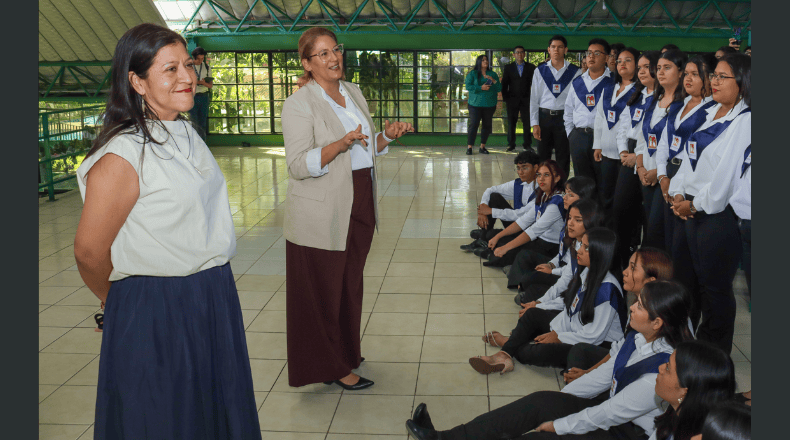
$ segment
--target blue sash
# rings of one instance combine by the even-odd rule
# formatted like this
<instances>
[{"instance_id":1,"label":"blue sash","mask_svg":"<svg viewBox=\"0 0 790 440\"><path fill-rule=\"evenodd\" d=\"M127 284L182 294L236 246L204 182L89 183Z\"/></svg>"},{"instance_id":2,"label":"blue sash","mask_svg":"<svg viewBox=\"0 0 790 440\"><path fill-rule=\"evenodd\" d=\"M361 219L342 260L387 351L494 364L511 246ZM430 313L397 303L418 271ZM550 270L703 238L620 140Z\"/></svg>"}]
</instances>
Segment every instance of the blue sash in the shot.
<instances>
[{"instance_id":1,"label":"blue sash","mask_svg":"<svg viewBox=\"0 0 790 440\"><path fill-rule=\"evenodd\" d=\"M705 122L707 115L706 110L716 104L715 100L701 105L694 109L694 114L681 123L679 127L675 128L674 122L682 107L669 114L667 129L669 149L669 159L674 158L684 147L689 137Z\"/></svg>"},{"instance_id":2,"label":"blue sash","mask_svg":"<svg viewBox=\"0 0 790 440\"><path fill-rule=\"evenodd\" d=\"M559 209L560 213L562 217L565 217L564 200L560 194L555 194L542 204L537 206L535 212L535 221L537 221L550 205L555 204ZM534 198L534 192L533 195Z\"/></svg>"},{"instance_id":3,"label":"blue sash","mask_svg":"<svg viewBox=\"0 0 790 440\"><path fill-rule=\"evenodd\" d=\"M619 303L622 302L619 300L620 292L612 283L603 281L596 294L594 306L596 307L608 301L612 307L617 310L622 325L623 325L625 316L620 311ZM586 292L580 289L577 293L577 298L572 305L569 319L572 320L574 315L579 312Z\"/></svg>"},{"instance_id":4,"label":"blue sash","mask_svg":"<svg viewBox=\"0 0 790 440\"><path fill-rule=\"evenodd\" d=\"M630 366L626 367L627 362L632 354L636 349L635 342L636 331L630 331L626 336L623 344L615 360L613 375L612 389L610 391L610 397L618 393L645 374L652 373L658 373L658 368L669 361L670 353L657 353Z\"/></svg>"},{"instance_id":5,"label":"blue sash","mask_svg":"<svg viewBox=\"0 0 790 440\"><path fill-rule=\"evenodd\" d=\"M678 107L683 107L683 101L675 101L668 106L667 114L652 127L650 125L652 119L652 115L656 107L658 107L658 102L648 108L645 112L644 117L644 121L642 125L642 130L644 139L647 144L647 148L648 154L652 157L657 150L657 145L660 140L663 130L667 122L669 114L675 112L676 115Z\"/></svg>"},{"instance_id":6,"label":"blue sash","mask_svg":"<svg viewBox=\"0 0 790 440\"><path fill-rule=\"evenodd\" d=\"M629 106L630 111L631 123L632 128L636 126L643 118L645 110L650 104L653 98L653 94L644 99L644 103L636 104Z\"/></svg>"},{"instance_id":7,"label":"blue sash","mask_svg":"<svg viewBox=\"0 0 790 440\"><path fill-rule=\"evenodd\" d=\"M736 117L731 120L714 124L703 130L694 132L689 138L686 145L687 154L689 158L692 169L696 171L696 165L704 150L708 145L718 138L720 134L724 132L737 117L743 114L751 112L751 108L747 107L739 113Z\"/></svg>"},{"instance_id":8,"label":"blue sash","mask_svg":"<svg viewBox=\"0 0 790 440\"><path fill-rule=\"evenodd\" d=\"M742 171L741 178L743 177L747 169L750 167L751 163L751 145L749 145L746 149L744 155L744 162L742 165Z\"/></svg>"},{"instance_id":9,"label":"blue sash","mask_svg":"<svg viewBox=\"0 0 790 440\"><path fill-rule=\"evenodd\" d=\"M578 263L577 259L573 258L571 258L571 266L572 272L575 276L575 274L578 269Z\"/></svg>"},{"instance_id":10,"label":"blue sash","mask_svg":"<svg viewBox=\"0 0 790 440\"><path fill-rule=\"evenodd\" d=\"M613 79L609 76L604 75L603 79L599 83L590 93L587 88L583 80L582 75L574 79L573 82L574 89L578 98L587 108L591 113L595 106L595 105L599 100L602 94L604 88L614 83Z\"/></svg>"},{"instance_id":11,"label":"blue sash","mask_svg":"<svg viewBox=\"0 0 790 440\"><path fill-rule=\"evenodd\" d=\"M521 185L522 181L519 177L514 180L514 209L518 210L523 207L522 197L523 193L523 186Z\"/></svg>"},{"instance_id":12,"label":"blue sash","mask_svg":"<svg viewBox=\"0 0 790 440\"><path fill-rule=\"evenodd\" d=\"M622 112L625 108L628 101L635 91L635 87L632 87L628 92L621 94L613 106L611 105L611 101L614 91L615 84L612 84L603 90L603 96L601 105L603 106L604 113L609 129L611 131L618 121Z\"/></svg>"},{"instance_id":13,"label":"blue sash","mask_svg":"<svg viewBox=\"0 0 790 440\"><path fill-rule=\"evenodd\" d=\"M566 231L567 225L567 221L566 221L560 233L559 240L559 251L558 255L559 259L559 267L564 266L563 259L567 251L567 249L564 244L564 239Z\"/></svg>"},{"instance_id":14,"label":"blue sash","mask_svg":"<svg viewBox=\"0 0 790 440\"><path fill-rule=\"evenodd\" d=\"M554 76L549 67L549 63L538 65L538 70L550 92L557 98L568 85L574 77L579 68L577 65L569 64L565 71L558 80L555 80Z\"/></svg>"}]
</instances>

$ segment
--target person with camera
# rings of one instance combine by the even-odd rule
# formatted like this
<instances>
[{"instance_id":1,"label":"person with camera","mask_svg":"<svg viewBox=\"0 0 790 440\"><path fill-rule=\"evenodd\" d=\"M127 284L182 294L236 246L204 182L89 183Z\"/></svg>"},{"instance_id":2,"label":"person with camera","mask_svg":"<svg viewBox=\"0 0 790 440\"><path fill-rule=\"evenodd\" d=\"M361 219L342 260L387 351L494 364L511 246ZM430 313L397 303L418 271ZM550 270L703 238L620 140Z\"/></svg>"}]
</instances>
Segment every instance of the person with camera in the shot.
<instances>
[{"instance_id":1,"label":"person with camera","mask_svg":"<svg viewBox=\"0 0 790 440\"><path fill-rule=\"evenodd\" d=\"M193 67L197 76L196 91L194 99L195 104L189 112L192 121L198 133L205 142L208 134L208 111L211 92L213 85L213 80L206 57L207 53L203 48L198 46L191 53L194 63Z\"/></svg>"}]
</instances>

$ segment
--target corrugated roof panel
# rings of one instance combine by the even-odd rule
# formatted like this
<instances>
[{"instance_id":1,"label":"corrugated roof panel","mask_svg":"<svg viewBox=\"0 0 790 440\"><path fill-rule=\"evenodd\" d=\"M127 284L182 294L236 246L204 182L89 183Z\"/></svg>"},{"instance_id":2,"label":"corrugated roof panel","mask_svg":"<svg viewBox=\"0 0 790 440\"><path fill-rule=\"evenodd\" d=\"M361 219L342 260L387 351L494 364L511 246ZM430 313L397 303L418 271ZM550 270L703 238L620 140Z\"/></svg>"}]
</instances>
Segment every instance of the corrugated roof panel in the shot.
<instances>
[{"instance_id":1,"label":"corrugated roof panel","mask_svg":"<svg viewBox=\"0 0 790 440\"><path fill-rule=\"evenodd\" d=\"M158 24L162 26L167 26L151 0L128 0L132 8L134 9L141 21L135 24L137 24L145 22Z\"/></svg>"},{"instance_id":2,"label":"corrugated roof panel","mask_svg":"<svg viewBox=\"0 0 790 440\"><path fill-rule=\"evenodd\" d=\"M89 0L69 0L79 12L88 25L95 34L103 46L106 52L110 57L114 50L118 38L114 33L107 23ZM105 58L96 58L99 59L107 59Z\"/></svg>"},{"instance_id":3,"label":"corrugated roof panel","mask_svg":"<svg viewBox=\"0 0 790 440\"><path fill-rule=\"evenodd\" d=\"M128 0L109 0L116 12L124 22L126 26L126 31L136 25L144 22L139 16Z\"/></svg>"},{"instance_id":4,"label":"corrugated roof panel","mask_svg":"<svg viewBox=\"0 0 790 440\"><path fill-rule=\"evenodd\" d=\"M74 6L71 1L60 1L54 5L63 16L70 26L75 32L91 53L92 59L97 60L103 60L112 58L112 50L107 50L99 37L80 12ZM83 10L86 14L90 11Z\"/></svg>"},{"instance_id":5,"label":"corrugated roof panel","mask_svg":"<svg viewBox=\"0 0 790 440\"><path fill-rule=\"evenodd\" d=\"M47 39L63 57L65 61L88 60L96 59L93 55L88 47L72 26L55 6L48 0L40 0L39 7L39 11L51 25L54 31L53 35L44 35ZM67 58L52 39L58 39L66 43L74 54L72 58Z\"/></svg>"}]
</instances>

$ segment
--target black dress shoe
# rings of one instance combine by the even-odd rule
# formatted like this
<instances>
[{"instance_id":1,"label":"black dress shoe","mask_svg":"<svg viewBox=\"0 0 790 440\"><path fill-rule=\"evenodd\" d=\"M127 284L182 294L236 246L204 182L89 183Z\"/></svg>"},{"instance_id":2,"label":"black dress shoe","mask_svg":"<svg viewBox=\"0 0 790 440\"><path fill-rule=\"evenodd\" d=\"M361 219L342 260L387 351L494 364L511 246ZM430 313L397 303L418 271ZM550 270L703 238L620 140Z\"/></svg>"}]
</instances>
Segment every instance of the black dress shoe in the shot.
<instances>
[{"instance_id":1,"label":"black dress shoe","mask_svg":"<svg viewBox=\"0 0 790 440\"><path fill-rule=\"evenodd\" d=\"M373 386L374 382L365 378L360 376L358 382L352 385L348 385L339 380L325 382L323 383L327 385L336 384L340 386L345 390L354 391L364 389Z\"/></svg>"},{"instance_id":2,"label":"black dress shoe","mask_svg":"<svg viewBox=\"0 0 790 440\"><path fill-rule=\"evenodd\" d=\"M478 248L476 245L477 240L475 240L475 241L469 244L463 245L460 246L460 249L466 252L471 252Z\"/></svg>"},{"instance_id":3,"label":"black dress shoe","mask_svg":"<svg viewBox=\"0 0 790 440\"><path fill-rule=\"evenodd\" d=\"M528 151L535 152L534 148L530 146L528 147L523 147L524 151Z\"/></svg>"},{"instance_id":4,"label":"black dress shoe","mask_svg":"<svg viewBox=\"0 0 790 440\"><path fill-rule=\"evenodd\" d=\"M479 257L484 259L488 259L488 257L491 252L490 248L484 247L486 248L478 248L473 251L475 255Z\"/></svg>"},{"instance_id":5,"label":"black dress shoe","mask_svg":"<svg viewBox=\"0 0 790 440\"><path fill-rule=\"evenodd\" d=\"M488 261L483 262L483 266L488 267L503 267L504 265L501 257L497 257L492 254L491 252L488 258Z\"/></svg>"},{"instance_id":6,"label":"black dress shoe","mask_svg":"<svg viewBox=\"0 0 790 440\"><path fill-rule=\"evenodd\" d=\"M480 148L479 149L479 153L484 154L489 154L489 152L486 148L482 147Z\"/></svg>"},{"instance_id":7,"label":"black dress shoe","mask_svg":"<svg viewBox=\"0 0 790 440\"><path fill-rule=\"evenodd\" d=\"M475 240L483 238L483 234L487 231L483 229L475 229L470 232L470 237Z\"/></svg>"},{"instance_id":8,"label":"black dress shoe","mask_svg":"<svg viewBox=\"0 0 790 440\"><path fill-rule=\"evenodd\" d=\"M424 428L417 425L413 420L410 419L406 421L406 426L410 435L415 438L419 440L441 440L440 436L436 430L428 428Z\"/></svg>"},{"instance_id":9,"label":"black dress shoe","mask_svg":"<svg viewBox=\"0 0 790 440\"><path fill-rule=\"evenodd\" d=\"M506 150L506 151L510 152L508 151L513 151L515 150L515 146L509 146Z\"/></svg>"},{"instance_id":10,"label":"black dress shoe","mask_svg":"<svg viewBox=\"0 0 790 440\"><path fill-rule=\"evenodd\" d=\"M425 403L420 403L416 408L413 414L412 419L417 426L424 428L435 429L429 414Z\"/></svg>"},{"instance_id":11,"label":"black dress shoe","mask_svg":"<svg viewBox=\"0 0 790 440\"><path fill-rule=\"evenodd\" d=\"M473 155L473 152L471 148L468 148L466 152L466 155Z\"/></svg>"}]
</instances>

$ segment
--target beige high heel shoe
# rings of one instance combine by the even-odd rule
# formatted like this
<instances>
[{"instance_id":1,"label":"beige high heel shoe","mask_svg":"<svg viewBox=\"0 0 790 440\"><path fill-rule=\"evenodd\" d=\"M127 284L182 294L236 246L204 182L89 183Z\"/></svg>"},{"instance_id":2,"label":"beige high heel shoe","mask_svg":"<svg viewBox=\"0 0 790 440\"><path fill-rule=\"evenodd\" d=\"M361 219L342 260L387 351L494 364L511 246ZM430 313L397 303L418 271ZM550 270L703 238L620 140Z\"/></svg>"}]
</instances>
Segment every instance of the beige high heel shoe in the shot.
<instances>
[{"instance_id":1,"label":"beige high heel shoe","mask_svg":"<svg viewBox=\"0 0 790 440\"><path fill-rule=\"evenodd\" d=\"M510 355L502 350L491 356L479 356L471 358L469 360L470 365L478 372L482 374L490 374L495 372L499 372L502 375L514 370L514 364Z\"/></svg>"},{"instance_id":2,"label":"beige high heel shoe","mask_svg":"<svg viewBox=\"0 0 790 440\"><path fill-rule=\"evenodd\" d=\"M497 331L492 331L487 333L483 336L482 340L492 346L499 348L503 347L497 343L495 335L503 336L502 334Z\"/></svg>"}]
</instances>

